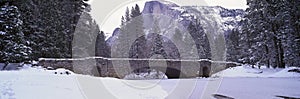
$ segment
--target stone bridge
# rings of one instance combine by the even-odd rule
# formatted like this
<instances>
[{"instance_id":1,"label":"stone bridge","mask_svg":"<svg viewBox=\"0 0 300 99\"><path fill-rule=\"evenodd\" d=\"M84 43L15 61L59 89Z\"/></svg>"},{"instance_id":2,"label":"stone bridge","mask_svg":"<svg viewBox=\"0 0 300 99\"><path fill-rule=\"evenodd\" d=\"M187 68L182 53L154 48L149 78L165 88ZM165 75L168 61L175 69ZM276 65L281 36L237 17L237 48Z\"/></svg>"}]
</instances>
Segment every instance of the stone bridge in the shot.
<instances>
[{"instance_id":1,"label":"stone bridge","mask_svg":"<svg viewBox=\"0 0 300 99\"><path fill-rule=\"evenodd\" d=\"M169 78L185 78L204 77L208 77L213 74L227 68L232 67L239 65L238 63L232 62L213 61L205 59L201 60L190 60L168 59L143 59L121 58L113 58L93 57L88 58L66 59L59 59L43 58L39 59L39 65L47 68L52 67L53 69L60 68L65 68L71 70L76 73L104 77L111 77L122 78L131 73L137 73L146 72L152 69L158 70L165 73Z\"/></svg>"}]
</instances>

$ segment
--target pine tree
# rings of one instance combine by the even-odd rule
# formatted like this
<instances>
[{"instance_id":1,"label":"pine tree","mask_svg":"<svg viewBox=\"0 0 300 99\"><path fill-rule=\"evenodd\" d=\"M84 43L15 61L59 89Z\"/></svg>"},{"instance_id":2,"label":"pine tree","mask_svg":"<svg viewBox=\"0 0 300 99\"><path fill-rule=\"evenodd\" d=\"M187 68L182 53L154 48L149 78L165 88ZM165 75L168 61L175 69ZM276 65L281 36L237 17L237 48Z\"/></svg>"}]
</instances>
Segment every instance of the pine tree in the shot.
<instances>
[{"instance_id":1,"label":"pine tree","mask_svg":"<svg viewBox=\"0 0 300 99\"><path fill-rule=\"evenodd\" d=\"M121 27L125 25L126 20L125 19L123 15L121 18Z\"/></svg>"},{"instance_id":2,"label":"pine tree","mask_svg":"<svg viewBox=\"0 0 300 99\"><path fill-rule=\"evenodd\" d=\"M130 38L133 38L133 36L136 36L131 34L132 33L130 28L132 27L131 24L132 24L130 14L129 8L127 6L126 10L123 23L121 23L120 29L120 33L119 33L115 36L119 37L115 39L115 42L113 47L112 45L111 51L112 51L111 55L113 55L110 57L127 58L131 56L126 53L129 53L124 51L127 51L123 49L128 49L128 47L132 44L127 44L130 42Z\"/></svg>"},{"instance_id":3,"label":"pine tree","mask_svg":"<svg viewBox=\"0 0 300 99\"><path fill-rule=\"evenodd\" d=\"M25 39L24 35L22 31L22 27L23 23L21 19L20 18L21 16L18 8L10 3L11 2L7 2L3 4L5 5L1 5L0 12L0 23L1 21L0 28L0 45L1 43L0 52L1 62L22 62L29 59L29 56L31 52L31 48L26 45L28 45Z\"/></svg>"},{"instance_id":4,"label":"pine tree","mask_svg":"<svg viewBox=\"0 0 300 99\"><path fill-rule=\"evenodd\" d=\"M133 6L131 9L130 18L132 18L136 17L135 14L136 14L135 9Z\"/></svg>"},{"instance_id":5,"label":"pine tree","mask_svg":"<svg viewBox=\"0 0 300 99\"><path fill-rule=\"evenodd\" d=\"M194 41L196 45L197 50L199 58L202 59L211 59L210 45L209 42L207 35L204 33L204 29L203 29L201 24L199 20L200 19L193 19L193 21L191 21L188 27L188 30Z\"/></svg>"},{"instance_id":6,"label":"pine tree","mask_svg":"<svg viewBox=\"0 0 300 99\"><path fill-rule=\"evenodd\" d=\"M243 51L250 54L242 56L249 59L248 63L255 64L264 65L268 65L266 66L272 65L275 69L276 67L283 68L286 66L291 66L299 64L299 22L299 18L296 16L299 16L299 7L296 6L299 5L299 1L283 0L275 0L277 1L271 0L250 0L246 3L250 6L246 11L247 13L245 17L243 28L243 33L241 33L241 37L240 42L243 43L240 47L245 50L248 49L249 52Z\"/></svg>"},{"instance_id":7,"label":"pine tree","mask_svg":"<svg viewBox=\"0 0 300 99\"><path fill-rule=\"evenodd\" d=\"M129 22L131 17L130 16L129 8L127 6L125 14L125 18L126 22Z\"/></svg>"},{"instance_id":8,"label":"pine tree","mask_svg":"<svg viewBox=\"0 0 300 99\"><path fill-rule=\"evenodd\" d=\"M271 61L272 60L279 56L277 51L270 52L270 48L278 47L276 43L271 43L275 40L277 40L277 37L271 32L272 30L270 29L271 25L269 25L273 22L268 22L269 20L269 16L267 10L266 12L266 7L270 6L269 5L268 3L263 0L262 1L254 0L249 0L247 4L249 5L249 8L245 11L248 13L244 16L247 18L243 21L242 32L240 36L240 41L241 45L240 46L242 55L240 60L241 60L245 63L251 64L253 65L257 64L261 65L265 65L269 66ZM274 55L275 56L270 56L270 55ZM261 6L264 5L266 6Z\"/></svg>"},{"instance_id":9,"label":"pine tree","mask_svg":"<svg viewBox=\"0 0 300 99\"><path fill-rule=\"evenodd\" d=\"M136 3L135 7L132 7L130 17L133 18L134 18L141 15L140 9L138 5Z\"/></svg>"},{"instance_id":10,"label":"pine tree","mask_svg":"<svg viewBox=\"0 0 300 99\"><path fill-rule=\"evenodd\" d=\"M24 46L30 49L27 54L28 54L29 58L28 60L36 60L39 58L44 57L59 58L72 57L71 52L72 54L72 47L73 35L78 21L84 9L88 8L88 4L84 3L83 0L63 0L65 1L57 0L48 1L46 0L15 0L11 1L7 0L3 0L5 1L0 1L2 5L3 4L9 3L9 5L13 5L17 7L20 15L19 19L22 20L22 25L20 25L21 31L20 35L24 35ZM20 59L20 61L25 61L25 59ZM3 45L4 43L0 44Z\"/></svg>"},{"instance_id":11,"label":"pine tree","mask_svg":"<svg viewBox=\"0 0 300 99\"><path fill-rule=\"evenodd\" d=\"M78 20L83 10L88 5L81 0L66 0L62 1L56 0L52 1L38 0L22 0L20 1L13 1L13 5L14 4L22 9L20 9L22 18L24 24L22 27L25 35L30 47L34 50L31 56L31 60L36 60L41 57L61 57L59 58L71 57L72 47L73 34L75 30Z\"/></svg>"},{"instance_id":12,"label":"pine tree","mask_svg":"<svg viewBox=\"0 0 300 99\"><path fill-rule=\"evenodd\" d=\"M103 31L101 31L97 36L96 41L95 52L96 50L95 55L95 56L108 57L109 57L108 48L108 47L105 41L105 36Z\"/></svg>"},{"instance_id":13,"label":"pine tree","mask_svg":"<svg viewBox=\"0 0 300 99\"><path fill-rule=\"evenodd\" d=\"M250 39L249 40L250 44L249 53L250 64L255 65L255 64L259 64L262 65L262 59L263 59L265 55L264 45L265 39L263 35L265 34L264 31L265 30L263 26L266 19L266 18L263 13L263 9L264 7L260 5L264 5L265 3L266 2L261 2L253 1L255 2L249 5L251 6L247 11L251 12L246 15L249 19L250 19L248 24L250 28L243 32L247 32Z\"/></svg>"},{"instance_id":14,"label":"pine tree","mask_svg":"<svg viewBox=\"0 0 300 99\"><path fill-rule=\"evenodd\" d=\"M299 12L300 8L298 7L300 3L299 1L290 0L284 1L279 0L280 2L281 3L277 4L279 7L279 12L277 16L278 20L281 24L280 28L279 26L279 31L282 33L279 35L282 40L282 44L284 53L283 58L284 56L284 61L287 66L298 66L300 65L299 62L300 61L299 56L300 58L299 52L300 52L299 48L300 43L299 38L300 38L299 31L299 26L300 28L299 22L299 18L300 14ZM297 22L298 20L298 24Z\"/></svg>"},{"instance_id":15,"label":"pine tree","mask_svg":"<svg viewBox=\"0 0 300 99\"><path fill-rule=\"evenodd\" d=\"M159 54L165 57L166 58L165 56L167 56L167 54L164 49L163 43L163 39L161 35L160 35L161 33L159 21L158 17L154 16L153 30L151 31L155 34L154 37L154 45L151 49L150 57L151 56L157 54Z\"/></svg>"},{"instance_id":16,"label":"pine tree","mask_svg":"<svg viewBox=\"0 0 300 99\"><path fill-rule=\"evenodd\" d=\"M136 3L135 7L132 7L131 16L132 20L131 18L132 23L126 27L130 28L130 32L134 33L134 35L136 39L132 45L130 50L129 57L132 58L145 58L146 56L144 50L146 47L146 40L144 30L143 23L144 25L142 14L139 9L140 9L138 5Z\"/></svg>"},{"instance_id":17,"label":"pine tree","mask_svg":"<svg viewBox=\"0 0 300 99\"><path fill-rule=\"evenodd\" d=\"M81 17L78 22L75 33L74 34L73 49L72 47L73 51L73 56L71 57L91 57L100 54L101 56L101 53L94 53L97 52L95 49L101 46L96 46L97 44L96 40L98 35L100 34L100 30L97 23L93 20L91 15L89 14L90 8L90 6L87 6L87 7L83 13L82 13Z\"/></svg>"},{"instance_id":18,"label":"pine tree","mask_svg":"<svg viewBox=\"0 0 300 99\"><path fill-rule=\"evenodd\" d=\"M239 50L239 40L238 42L239 36L239 31L236 27L235 29L233 29L230 31L226 40L226 51L227 57L226 55L227 61L237 62L239 58L240 53Z\"/></svg>"}]
</instances>

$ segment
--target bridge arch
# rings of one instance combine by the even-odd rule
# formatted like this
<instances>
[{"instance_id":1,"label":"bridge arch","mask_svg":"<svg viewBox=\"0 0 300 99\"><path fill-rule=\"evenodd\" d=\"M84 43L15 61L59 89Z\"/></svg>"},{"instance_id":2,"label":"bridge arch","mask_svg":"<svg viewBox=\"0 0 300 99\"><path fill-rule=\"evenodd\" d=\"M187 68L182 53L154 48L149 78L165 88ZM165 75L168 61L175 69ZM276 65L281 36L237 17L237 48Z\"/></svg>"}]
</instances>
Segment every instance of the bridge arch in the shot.
<instances>
[{"instance_id":1,"label":"bridge arch","mask_svg":"<svg viewBox=\"0 0 300 99\"><path fill-rule=\"evenodd\" d=\"M127 71L131 71L136 68L148 66L148 61L144 60L144 62L135 63L134 57L129 57L130 49L135 48L131 46L134 45L135 41L143 36L148 39L145 40L152 42L148 38L152 36L158 35L163 38L163 44L161 45L168 46L175 46L173 47L163 47L165 51L159 52L161 53L156 53L156 51L152 52L151 49L151 45L145 43L146 47L143 50L147 52L139 55L144 55L142 58L138 57L138 59L148 58L156 54L165 54L165 59L177 59L191 60L195 60L199 59L198 51L194 41L191 34L187 30L183 24L178 21L174 21L173 17L162 15L144 14L146 15L136 17L129 22L124 27L128 26L129 27L131 26L133 28L121 28L121 33L117 34L115 40L116 43L111 44L111 58L128 58L130 59L121 60L115 59L111 61L111 67L114 68L115 74L121 78L130 72ZM188 62L180 62L180 66L170 66L176 69L182 71L186 72L187 75L192 74L188 77L195 76L199 70L199 62L194 61L190 63ZM144 33L135 32L137 31L134 28L135 24L139 18L143 19L146 17L150 18L154 20L149 21L146 26L144 27L148 29L146 37ZM179 39L174 36L176 33L185 36ZM188 66L193 63L192 67L188 68L185 66ZM155 32L153 33L148 33L149 32ZM176 49L176 51L173 50ZM154 21L157 20L159 21ZM145 42L148 43L150 42Z\"/></svg>"},{"instance_id":2,"label":"bridge arch","mask_svg":"<svg viewBox=\"0 0 300 99\"><path fill-rule=\"evenodd\" d=\"M169 79L183 78L186 77L184 73L180 70L176 69L177 68L167 67L168 68L158 66L154 66L149 69L150 68L137 68L132 71L133 73L137 71L143 71L140 73L151 73L149 72L153 70L153 69L157 71L159 71L165 74L168 78Z\"/></svg>"},{"instance_id":3,"label":"bridge arch","mask_svg":"<svg viewBox=\"0 0 300 99\"><path fill-rule=\"evenodd\" d=\"M205 65L202 69L202 77L207 77L205 78L209 77L210 73L210 71L208 67L206 66Z\"/></svg>"}]
</instances>

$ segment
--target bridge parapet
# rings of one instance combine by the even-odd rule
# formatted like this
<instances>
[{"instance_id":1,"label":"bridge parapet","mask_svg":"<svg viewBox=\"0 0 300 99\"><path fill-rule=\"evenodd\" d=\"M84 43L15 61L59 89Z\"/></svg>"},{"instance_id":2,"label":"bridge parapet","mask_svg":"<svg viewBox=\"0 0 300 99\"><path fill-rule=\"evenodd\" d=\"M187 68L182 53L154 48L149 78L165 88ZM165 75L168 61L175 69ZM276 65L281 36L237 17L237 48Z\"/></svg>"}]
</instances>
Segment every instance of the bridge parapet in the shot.
<instances>
[{"instance_id":1,"label":"bridge parapet","mask_svg":"<svg viewBox=\"0 0 300 99\"><path fill-rule=\"evenodd\" d=\"M203 77L207 77L215 73L230 67L234 67L241 64L233 62L213 61L205 59L199 60L191 60L169 59L143 59L121 58L114 58L94 57L90 57L86 58L78 58L66 59L44 58L39 58L39 65L45 67L51 67L55 69L60 68L65 68L71 70L76 73L96 76L107 77L111 77L122 78L131 73L141 72L145 72L149 69L155 69L163 72L170 78L186 78Z\"/></svg>"}]
</instances>

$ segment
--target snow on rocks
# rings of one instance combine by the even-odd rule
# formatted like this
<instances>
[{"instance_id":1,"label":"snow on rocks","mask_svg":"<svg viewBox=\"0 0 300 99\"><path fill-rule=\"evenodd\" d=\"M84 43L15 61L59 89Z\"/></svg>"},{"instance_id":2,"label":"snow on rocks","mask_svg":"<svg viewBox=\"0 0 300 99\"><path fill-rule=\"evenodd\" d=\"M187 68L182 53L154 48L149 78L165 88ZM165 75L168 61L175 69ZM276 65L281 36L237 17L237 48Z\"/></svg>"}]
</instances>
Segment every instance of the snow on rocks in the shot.
<instances>
[{"instance_id":1,"label":"snow on rocks","mask_svg":"<svg viewBox=\"0 0 300 99\"><path fill-rule=\"evenodd\" d=\"M275 68L277 69L263 67L260 69L256 68L252 68L252 67L248 65L245 65L241 66L230 68L227 69L212 75L212 77L300 77L300 73L296 71L300 70L300 68L298 67L288 67L283 69Z\"/></svg>"},{"instance_id":2,"label":"snow on rocks","mask_svg":"<svg viewBox=\"0 0 300 99\"><path fill-rule=\"evenodd\" d=\"M71 71L63 68L58 68L60 69L53 70L49 70L47 71L54 73L52 74L64 75L68 75L75 74Z\"/></svg>"},{"instance_id":3,"label":"snow on rocks","mask_svg":"<svg viewBox=\"0 0 300 99\"><path fill-rule=\"evenodd\" d=\"M6 33L7 32L0 31L0 35L5 35Z\"/></svg>"},{"instance_id":4,"label":"snow on rocks","mask_svg":"<svg viewBox=\"0 0 300 99\"><path fill-rule=\"evenodd\" d=\"M154 70L152 70L147 73L132 73L128 75L125 76L124 79L131 80L141 80L156 79L168 79L168 78L163 72L159 71L157 71L153 69Z\"/></svg>"},{"instance_id":5,"label":"snow on rocks","mask_svg":"<svg viewBox=\"0 0 300 99\"><path fill-rule=\"evenodd\" d=\"M63 68L54 69L56 70L49 68L45 68L41 66L33 66L30 64L25 64L21 67L23 68L20 68L20 72L22 72L32 74L42 74L49 75L47 74L52 75L54 74L55 75L71 75L75 74L71 71ZM16 70L15 72L17 72Z\"/></svg>"}]
</instances>

